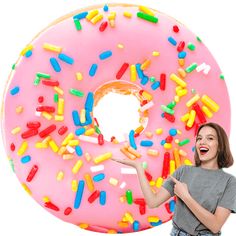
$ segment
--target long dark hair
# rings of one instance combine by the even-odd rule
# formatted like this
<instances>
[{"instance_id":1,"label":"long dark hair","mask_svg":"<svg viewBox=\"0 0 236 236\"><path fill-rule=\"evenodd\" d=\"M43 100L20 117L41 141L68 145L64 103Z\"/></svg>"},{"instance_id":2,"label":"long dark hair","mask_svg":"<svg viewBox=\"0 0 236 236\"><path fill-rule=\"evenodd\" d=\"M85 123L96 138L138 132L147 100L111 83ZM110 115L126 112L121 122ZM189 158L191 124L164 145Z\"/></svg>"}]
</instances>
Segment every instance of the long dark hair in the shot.
<instances>
[{"instance_id":1,"label":"long dark hair","mask_svg":"<svg viewBox=\"0 0 236 236\"><path fill-rule=\"evenodd\" d=\"M216 131L218 140L218 145L217 160L218 166L220 169L223 168L227 168L233 165L234 162L232 154L230 148L228 137L224 129L219 125L211 122L212 123L206 123L201 125L198 130L197 133L196 138L203 127L210 127L214 129ZM201 162L196 149L195 150L194 157L196 166L200 166L201 164Z\"/></svg>"}]
</instances>

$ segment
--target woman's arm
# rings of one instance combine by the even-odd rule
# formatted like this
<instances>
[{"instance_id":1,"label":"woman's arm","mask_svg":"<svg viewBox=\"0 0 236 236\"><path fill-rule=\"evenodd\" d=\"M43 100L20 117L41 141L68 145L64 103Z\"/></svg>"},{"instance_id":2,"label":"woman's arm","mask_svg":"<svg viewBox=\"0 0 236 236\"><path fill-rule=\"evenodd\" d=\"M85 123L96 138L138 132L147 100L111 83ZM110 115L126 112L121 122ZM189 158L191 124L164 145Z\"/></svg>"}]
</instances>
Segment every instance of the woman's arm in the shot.
<instances>
[{"instance_id":1,"label":"woman's arm","mask_svg":"<svg viewBox=\"0 0 236 236\"><path fill-rule=\"evenodd\" d=\"M210 230L214 233L218 233L221 229L230 214L230 210L227 209L222 207L217 207L217 208L214 214L213 214L200 205L197 201L194 200L188 191L188 188L186 184L181 182L177 180L173 177L171 177L172 179L175 183L174 191L177 196L182 199L182 200L197 218L203 224Z\"/></svg>"},{"instance_id":2,"label":"woman's arm","mask_svg":"<svg viewBox=\"0 0 236 236\"><path fill-rule=\"evenodd\" d=\"M149 208L154 208L159 206L170 198L171 197L170 193L164 188L162 186L158 192L159 193L153 193L151 189L148 181L146 178L144 170L141 164L141 163L132 160L124 159L126 160L115 159L117 158L112 158L112 160L132 167L136 169L140 185L146 202Z\"/></svg>"}]
</instances>

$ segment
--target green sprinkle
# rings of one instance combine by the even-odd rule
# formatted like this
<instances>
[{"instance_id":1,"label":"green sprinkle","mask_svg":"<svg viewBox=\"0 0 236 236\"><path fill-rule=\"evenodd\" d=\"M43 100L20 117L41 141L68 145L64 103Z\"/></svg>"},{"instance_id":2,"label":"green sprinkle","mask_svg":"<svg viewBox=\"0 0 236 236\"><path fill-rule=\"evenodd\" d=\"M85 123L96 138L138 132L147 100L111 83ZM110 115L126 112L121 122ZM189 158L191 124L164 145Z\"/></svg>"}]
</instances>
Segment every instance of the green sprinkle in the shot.
<instances>
[{"instance_id":1,"label":"green sprinkle","mask_svg":"<svg viewBox=\"0 0 236 236\"><path fill-rule=\"evenodd\" d=\"M41 77L36 76L35 81L34 79L34 84L35 86L39 85L41 79L39 78Z\"/></svg>"},{"instance_id":2,"label":"green sprinkle","mask_svg":"<svg viewBox=\"0 0 236 236\"><path fill-rule=\"evenodd\" d=\"M174 110L171 109L164 105L161 105L161 109L165 112L172 115L174 114Z\"/></svg>"},{"instance_id":3,"label":"green sprinkle","mask_svg":"<svg viewBox=\"0 0 236 236\"><path fill-rule=\"evenodd\" d=\"M220 79L224 80L225 79L223 74L220 74Z\"/></svg>"},{"instance_id":4,"label":"green sprinkle","mask_svg":"<svg viewBox=\"0 0 236 236\"><path fill-rule=\"evenodd\" d=\"M153 83L157 80L156 79L155 77L150 77L150 79L149 79L151 83Z\"/></svg>"},{"instance_id":5,"label":"green sprinkle","mask_svg":"<svg viewBox=\"0 0 236 236\"><path fill-rule=\"evenodd\" d=\"M126 199L128 204L131 205L133 203L133 199L132 192L131 190L127 190L126 193Z\"/></svg>"},{"instance_id":6,"label":"green sprinkle","mask_svg":"<svg viewBox=\"0 0 236 236\"><path fill-rule=\"evenodd\" d=\"M197 48L196 47L194 44L190 43L189 43L187 47L189 48L189 50L193 51Z\"/></svg>"},{"instance_id":7,"label":"green sprinkle","mask_svg":"<svg viewBox=\"0 0 236 236\"><path fill-rule=\"evenodd\" d=\"M95 125L95 131L97 134L101 134L101 132L99 128L97 128L99 127Z\"/></svg>"},{"instance_id":8,"label":"green sprinkle","mask_svg":"<svg viewBox=\"0 0 236 236\"><path fill-rule=\"evenodd\" d=\"M202 42L202 41L198 36L196 37L197 41Z\"/></svg>"},{"instance_id":9,"label":"green sprinkle","mask_svg":"<svg viewBox=\"0 0 236 236\"><path fill-rule=\"evenodd\" d=\"M191 89L191 93L194 94L196 93L196 89Z\"/></svg>"},{"instance_id":10,"label":"green sprinkle","mask_svg":"<svg viewBox=\"0 0 236 236\"><path fill-rule=\"evenodd\" d=\"M198 65L196 64L198 63L192 63L192 64L184 70L188 73L189 73L196 69Z\"/></svg>"},{"instance_id":11,"label":"green sprinkle","mask_svg":"<svg viewBox=\"0 0 236 236\"><path fill-rule=\"evenodd\" d=\"M84 95L85 94L81 91L75 89L71 89L69 90L70 94L74 95L78 97L83 97Z\"/></svg>"},{"instance_id":12,"label":"green sprinkle","mask_svg":"<svg viewBox=\"0 0 236 236\"><path fill-rule=\"evenodd\" d=\"M171 109L173 109L176 105L176 103L177 102L173 101L166 106Z\"/></svg>"},{"instance_id":13,"label":"green sprinkle","mask_svg":"<svg viewBox=\"0 0 236 236\"><path fill-rule=\"evenodd\" d=\"M177 144L180 146L182 146L188 144L190 141L190 139L185 139L181 141Z\"/></svg>"},{"instance_id":14,"label":"green sprinkle","mask_svg":"<svg viewBox=\"0 0 236 236\"><path fill-rule=\"evenodd\" d=\"M54 102L57 103L58 103L59 97L57 93L55 93L54 96Z\"/></svg>"},{"instance_id":15,"label":"green sprinkle","mask_svg":"<svg viewBox=\"0 0 236 236\"><path fill-rule=\"evenodd\" d=\"M35 74L37 75L36 76L40 78L49 79L52 77L48 74L39 72Z\"/></svg>"},{"instance_id":16,"label":"green sprinkle","mask_svg":"<svg viewBox=\"0 0 236 236\"><path fill-rule=\"evenodd\" d=\"M9 161L12 171L15 172L13 160L11 158Z\"/></svg>"},{"instance_id":17,"label":"green sprinkle","mask_svg":"<svg viewBox=\"0 0 236 236\"><path fill-rule=\"evenodd\" d=\"M12 66L12 70L15 70L16 64L13 64Z\"/></svg>"},{"instance_id":18,"label":"green sprinkle","mask_svg":"<svg viewBox=\"0 0 236 236\"><path fill-rule=\"evenodd\" d=\"M142 162L142 165L143 169L147 169L148 165L147 162Z\"/></svg>"},{"instance_id":19,"label":"green sprinkle","mask_svg":"<svg viewBox=\"0 0 236 236\"><path fill-rule=\"evenodd\" d=\"M80 19L74 19L74 23L77 30L81 30L82 28L81 24L79 20Z\"/></svg>"},{"instance_id":20,"label":"green sprinkle","mask_svg":"<svg viewBox=\"0 0 236 236\"><path fill-rule=\"evenodd\" d=\"M137 18L138 17L145 20L153 23L157 23L158 22L158 18L155 17L142 12L138 12L137 14Z\"/></svg>"}]
</instances>

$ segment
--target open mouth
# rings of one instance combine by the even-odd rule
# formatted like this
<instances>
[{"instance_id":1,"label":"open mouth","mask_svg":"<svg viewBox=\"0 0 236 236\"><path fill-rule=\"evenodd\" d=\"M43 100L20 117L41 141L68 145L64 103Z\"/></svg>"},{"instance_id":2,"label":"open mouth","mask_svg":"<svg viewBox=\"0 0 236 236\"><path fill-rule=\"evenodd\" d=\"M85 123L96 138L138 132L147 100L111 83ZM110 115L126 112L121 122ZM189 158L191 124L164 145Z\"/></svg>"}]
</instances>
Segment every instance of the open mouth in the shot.
<instances>
[{"instance_id":1,"label":"open mouth","mask_svg":"<svg viewBox=\"0 0 236 236\"><path fill-rule=\"evenodd\" d=\"M202 155L204 155L210 150L206 147L201 147L199 148L201 156Z\"/></svg>"}]
</instances>

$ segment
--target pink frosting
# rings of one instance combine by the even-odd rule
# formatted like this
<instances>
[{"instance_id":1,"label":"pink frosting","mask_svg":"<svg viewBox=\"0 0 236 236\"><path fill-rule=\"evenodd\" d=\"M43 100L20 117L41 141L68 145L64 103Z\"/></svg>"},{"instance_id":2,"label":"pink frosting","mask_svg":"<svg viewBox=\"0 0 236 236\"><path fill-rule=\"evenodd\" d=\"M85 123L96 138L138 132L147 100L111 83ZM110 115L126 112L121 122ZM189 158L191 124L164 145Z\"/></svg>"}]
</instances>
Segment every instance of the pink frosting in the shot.
<instances>
[{"instance_id":1,"label":"pink frosting","mask_svg":"<svg viewBox=\"0 0 236 236\"><path fill-rule=\"evenodd\" d=\"M173 148L182 149L187 153L187 157L181 156L182 165L185 159L193 160L193 154L195 125L189 131L185 129L186 123L181 121L181 117L192 109L187 107L186 103L197 93L201 98L205 94L217 103L220 108L218 112L213 112L212 118L205 117L207 121L220 123L229 135L230 125L230 106L229 97L224 79L220 78L222 72L206 46L190 31L183 25L175 20L159 12L154 12L159 22L153 23L137 17L138 6L119 6L109 6L109 10L105 12L102 7L97 8L103 16L103 20L94 25L86 19L80 19L82 30L77 30L72 15L49 27L38 35L31 43L33 47L31 57L21 56L12 72L5 94L4 113L3 125L5 145L8 155L13 162L15 173L21 183L25 184L31 192L34 199L47 210L64 221L77 225L84 223L88 224L85 228L93 231L106 232L112 229L118 232L134 232L133 225L130 221L127 227L120 227L118 223L128 211L139 225L138 230L149 228L156 224L148 221L148 216L157 216L160 224L171 219L173 213L167 211L165 204L155 209L150 209L146 206L146 214L140 214L138 205L120 201L120 197L125 195L127 190L131 190L134 199L143 197L138 181L137 175L126 175L121 173L121 168L126 167L109 160L104 161L98 165L104 165L104 170L94 173L90 168L97 165L92 161L94 157L110 152L115 157L126 158L120 151L124 143L115 144L107 141L102 145L94 144L80 140L80 146L83 152L82 157L74 153L72 160L63 160L62 156L53 152L50 147L42 149L36 148L35 144L44 140L38 135L23 140L21 134L28 130L26 123L32 121L37 121L41 123L40 132L54 123L57 127L50 135L59 148L66 136L81 127L74 124L72 117L72 111L76 110L80 113L84 106L88 92L93 92L104 83L116 80L116 74L124 63L128 63L129 67L119 80L130 82L130 66L150 60L152 64L142 72L149 77L155 77L158 82L161 74L166 74L166 85L165 90L158 89L152 90L150 81L144 86L138 76L134 83L152 95L154 105L149 110L147 128L135 139L137 150L142 156L138 161L147 162L147 172L151 174L153 182L162 176L164 153L168 151L173 159ZM171 73L178 75L178 68L187 69L193 62L199 66L204 63L210 66L210 70L206 72L194 70L188 73L183 80L187 83L188 93L180 99L174 108L175 123L171 122L162 117L161 105L167 105L174 100L176 93L175 89L177 85L170 77ZM81 181L87 172L92 177L100 173L105 173L105 178L98 182L94 182L95 190L106 191L106 205L101 205L98 198L92 203L87 202L91 193L85 183L82 199L78 209L73 208L77 192L72 192L71 185L72 180ZM58 95L65 100L63 121L55 121L53 116L57 115L57 105L54 101L55 90L49 86L45 86L41 81L39 85L34 85L34 81L38 72L46 73L51 75L51 80L59 82L59 87L64 90L64 95ZM60 60L56 52L48 51L43 48L44 42L62 47L62 52L74 60L72 65ZM49 121L42 116L35 116L36 107L43 106L54 106L55 112L51 114L53 118ZM183 132L173 137L172 148L166 150L160 143L167 137L172 127ZM181 41L185 42L184 52L186 52L185 65L181 67L178 62L178 53L177 48ZM108 17L111 12L116 12L115 27L111 27L110 23L102 33L99 29L102 22L108 21ZM145 130L153 133L152 139L153 147L144 147L139 144L143 140L149 140L145 135ZM60 64L61 72L56 72L49 61L53 56ZM38 171L29 183L26 178L34 165L38 165ZM72 173L72 168L78 160L82 160L83 165L76 174ZM47 196L51 203L58 207L58 211L46 207L43 199ZM25 153L21 155L16 154L24 141L28 142L28 147ZM85 92L81 98L68 93L71 88ZM95 76L89 76L90 66L95 63L98 67ZM154 149L159 151L159 157L153 157L147 154L147 149ZM111 51L112 55L103 61L98 56L106 51ZM173 140L177 139L181 141L188 138L189 143L181 147ZM58 131L63 125L68 127L68 132L59 136ZM115 187L109 183L110 178L115 178L120 182ZM56 178L59 171L64 172L64 178L58 182ZM30 161L24 164L20 160L27 155L31 157ZM13 135L11 131L16 127L21 127L20 132ZM122 14L126 11L132 13L132 18L127 18ZM18 114L15 109L19 106L23 106L23 112ZM83 80L77 80L76 75L79 71L83 76ZM169 36L176 40L177 46L168 41ZM158 128L163 128L163 133L158 135L154 132ZM86 160L85 153L89 153L92 157L91 161ZM69 206L72 210L68 216L64 212ZM189 42L195 46L195 50L188 49ZM19 92L13 95L16 85L20 88ZM43 103L38 102L39 95L44 97ZM173 26L177 26L179 31L174 33ZM154 51L159 52L159 56L152 56ZM127 183L124 188L119 187L123 182ZM198 103L202 108L203 102L199 99ZM154 184L153 191L159 191ZM200 122L197 115L195 124ZM74 135L74 139L79 140L78 136ZM116 47L121 43L123 48ZM98 134L91 136L97 138Z\"/></svg>"}]
</instances>

